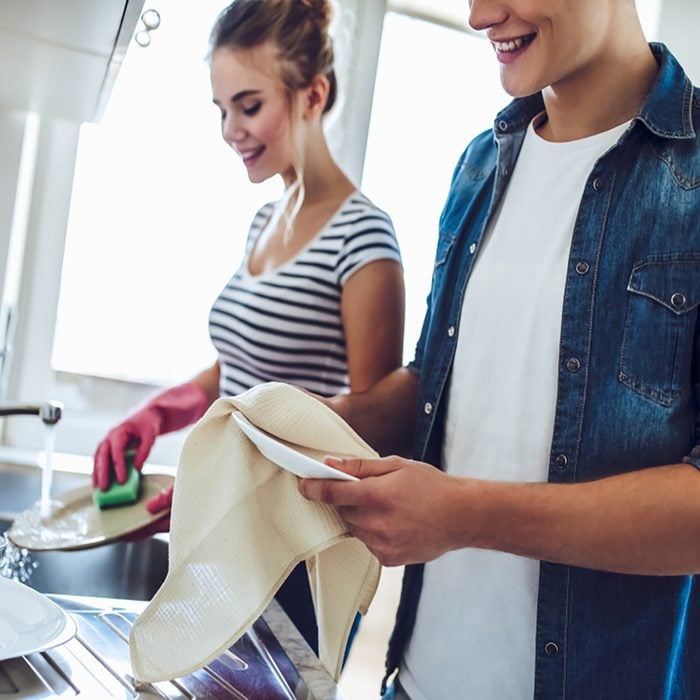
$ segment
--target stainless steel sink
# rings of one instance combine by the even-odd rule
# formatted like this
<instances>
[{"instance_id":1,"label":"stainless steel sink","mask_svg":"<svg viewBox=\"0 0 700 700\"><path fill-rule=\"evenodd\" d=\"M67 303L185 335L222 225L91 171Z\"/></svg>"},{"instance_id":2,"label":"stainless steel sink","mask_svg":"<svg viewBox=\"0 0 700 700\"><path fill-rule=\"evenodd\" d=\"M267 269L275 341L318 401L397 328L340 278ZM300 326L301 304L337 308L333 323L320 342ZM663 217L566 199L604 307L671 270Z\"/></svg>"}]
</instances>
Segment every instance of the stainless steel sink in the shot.
<instances>
[{"instance_id":1,"label":"stainless steel sink","mask_svg":"<svg viewBox=\"0 0 700 700\"><path fill-rule=\"evenodd\" d=\"M150 600L161 585L167 572L168 560L168 544L164 541L152 538L141 542L129 543L119 542L96 548L78 551L30 552L28 557L37 564L27 584L43 593L80 595L137 600ZM0 519L0 534L9 528L11 521Z\"/></svg>"},{"instance_id":2,"label":"stainless steel sink","mask_svg":"<svg viewBox=\"0 0 700 700\"><path fill-rule=\"evenodd\" d=\"M271 628L282 613L280 608L268 609L230 649L198 671L170 681L154 684L137 684L131 673L128 644L129 631L141 608L136 602L123 606L115 601L74 596L53 596L54 601L72 617L77 627L76 637L55 648L0 662L0 698L11 700L42 700L53 697L83 697L91 699L130 698L137 700L196 700L200 699L269 700L342 700L342 696L322 669L309 678L310 687L297 668L305 665L304 657L290 653L282 647L278 637Z\"/></svg>"},{"instance_id":3,"label":"stainless steel sink","mask_svg":"<svg viewBox=\"0 0 700 700\"><path fill-rule=\"evenodd\" d=\"M29 552L29 558L38 565L27 583L43 593L106 597L133 600L150 600L159 588L167 573L168 559L168 544L165 540L152 538L132 543L118 542L97 548L75 551ZM31 506L39 498L41 477L40 469L2 465L0 469L0 535L10 528L13 515ZM54 492L59 493L84 485L89 477L83 474L56 472L54 476Z\"/></svg>"}]
</instances>

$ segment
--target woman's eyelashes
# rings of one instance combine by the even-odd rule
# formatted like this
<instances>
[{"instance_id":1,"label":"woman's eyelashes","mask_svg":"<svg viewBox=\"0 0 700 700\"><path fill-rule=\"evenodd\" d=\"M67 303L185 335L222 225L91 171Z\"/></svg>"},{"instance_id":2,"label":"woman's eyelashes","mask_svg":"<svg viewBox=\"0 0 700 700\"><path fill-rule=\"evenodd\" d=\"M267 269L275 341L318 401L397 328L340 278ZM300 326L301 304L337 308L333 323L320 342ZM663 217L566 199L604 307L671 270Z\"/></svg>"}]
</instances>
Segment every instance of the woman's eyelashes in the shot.
<instances>
[{"instance_id":1,"label":"woman's eyelashes","mask_svg":"<svg viewBox=\"0 0 700 700\"><path fill-rule=\"evenodd\" d=\"M260 109L262 105L261 100L251 105L243 107L243 111L244 115L249 117L255 115Z\"/></svg>"},{"instance_id":2,"label":"woman's eyelashes","mask_svg":"<svg viewBox=\"0 0 700 700\"><path fill-rule=\"evenodd\" d=\"M250 117L254 116L259 111L262 106L262 102L260 101L248 106L244 106L239 109L245 116ZM227 115L226 111L220 108L220 118L222 122L226 119Z\"/></svg>"}]
</instances>

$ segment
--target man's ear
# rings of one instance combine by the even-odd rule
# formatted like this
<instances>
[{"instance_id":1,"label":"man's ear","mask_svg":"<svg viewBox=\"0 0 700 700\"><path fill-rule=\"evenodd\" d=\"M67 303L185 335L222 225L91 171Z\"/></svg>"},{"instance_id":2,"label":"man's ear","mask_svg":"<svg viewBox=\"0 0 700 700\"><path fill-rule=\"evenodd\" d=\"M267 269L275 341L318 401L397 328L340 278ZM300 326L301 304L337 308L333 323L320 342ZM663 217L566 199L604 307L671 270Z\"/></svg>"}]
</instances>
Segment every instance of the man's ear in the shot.
<instances>
[{"instance_id":1,"label":"man's ear","mask_svg":"<svg viewBox=\"0 0 700 700\"><path fill-rule=\"evenodd\" d=\"M320 117L323 113L329 96L330 84L328 78L324 75L319 74L314 77L309 85L305 90L305 107L304 116L308 118Z\"/></svg>"}]
</instances>

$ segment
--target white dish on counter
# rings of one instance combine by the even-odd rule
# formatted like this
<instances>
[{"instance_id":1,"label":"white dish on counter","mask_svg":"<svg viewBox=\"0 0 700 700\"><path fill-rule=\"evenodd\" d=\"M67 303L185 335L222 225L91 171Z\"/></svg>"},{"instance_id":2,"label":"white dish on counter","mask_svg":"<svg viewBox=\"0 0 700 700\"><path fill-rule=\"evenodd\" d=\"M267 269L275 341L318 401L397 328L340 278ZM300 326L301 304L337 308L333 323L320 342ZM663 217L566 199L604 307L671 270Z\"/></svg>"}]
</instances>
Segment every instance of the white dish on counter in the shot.
<instances>
[{"instance_id":1,"label":"white dish on counter","mask_svg":"<svg viewBox=\"0 0 700 700\"><path fill-rule=\"evenodd\" d=\"M290 444L270 434L253 424L241 413L237 411L231 415L240 428L258 448L260 452L272 462L302 478L335 479L357 481L357 477L343 472L327 465L304 454Z\"/></svg>"},{"instance_id":2,"label":"white dish on counter","mask_svg":"<svg viewBox=\"0 0 700 700\"><path fill-rule=\"evenodd\" d=\"M46 650L64 643L71 639L76 633L76 625L72 618L46 596L19 582L0 577L0 661Z\"/></svg>"}]
</instances>

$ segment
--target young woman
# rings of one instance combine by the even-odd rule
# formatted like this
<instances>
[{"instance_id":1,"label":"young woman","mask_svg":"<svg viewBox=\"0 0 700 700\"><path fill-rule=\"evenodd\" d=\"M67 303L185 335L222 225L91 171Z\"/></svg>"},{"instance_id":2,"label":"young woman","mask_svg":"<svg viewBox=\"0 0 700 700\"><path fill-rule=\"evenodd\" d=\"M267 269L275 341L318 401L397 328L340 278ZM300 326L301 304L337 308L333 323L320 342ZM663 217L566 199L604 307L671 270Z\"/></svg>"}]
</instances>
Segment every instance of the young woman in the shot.
<instances>
[{"instance_id":1,"label":"young woman","mask_svg":"<svg viewBox=\"0 0 700 700\"><path fill-rule=\"evenodd\" d=\"M186 383L159 394L110 432L96 450L93 483L106 490L114 472L119 483L125 479L124 449L136 448L135 467L140 470L157 436L195 423L219 395L234 395L264 381L286 381L325 397L348 391L364 391L401 364L404 291L399 251L390 219L358 190L331 157L323 130L323 117L333 106L337 92L332 46L328 32L331 10L329 0L237 0L221 13L212 33L210 62L213 102L220 109L222 137L242 160L252 183L280 175L286 187L281 201L264 205L252 221L243 262L210 309L210 335L219 355L214 365ZM316 628L305 569L301 564L279 591L278 599L312 647L316 649ZM147 503L152 513L169 508L171 490Z\"/></svg>"}]
</instances>

